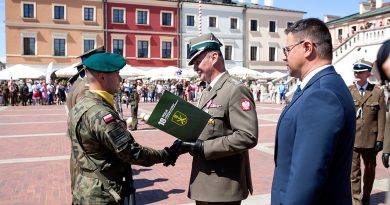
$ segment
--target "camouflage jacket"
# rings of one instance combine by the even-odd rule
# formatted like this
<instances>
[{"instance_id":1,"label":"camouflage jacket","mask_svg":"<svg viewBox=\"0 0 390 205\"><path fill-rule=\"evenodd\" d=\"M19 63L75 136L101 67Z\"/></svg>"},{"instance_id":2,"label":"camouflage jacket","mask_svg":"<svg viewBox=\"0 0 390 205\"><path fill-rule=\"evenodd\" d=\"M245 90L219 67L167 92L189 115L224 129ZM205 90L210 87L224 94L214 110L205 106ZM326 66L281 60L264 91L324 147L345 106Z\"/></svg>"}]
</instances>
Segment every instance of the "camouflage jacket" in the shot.
<instances>
[{"instance_id":1,"label":"camouflage jacket","mask_svg":"<svg viewBox=\"0 0 390 205\"><path fill-rule=\"evenodd\" d=\"M94 169L88 158L100 169L102 174L107 178L110 185L120 196L126 195L126 188L127 184L123 182L123 178L130 173L129 169L131 164L135 164L145 166L150 166L154 164L164 162L167 158L168 153L164 150L158 151L138 144L127 129L126 124L111 106L97 94L87 91L84 98L79 101L71 110L68 117L68 134L71 138L72 152L72 159L75 163L75 168L71 171L72 185L73 203L78 204L107 204L116 203L111 194L107 191L97 176L93 173Z\"/></svg>"}]
</instances>

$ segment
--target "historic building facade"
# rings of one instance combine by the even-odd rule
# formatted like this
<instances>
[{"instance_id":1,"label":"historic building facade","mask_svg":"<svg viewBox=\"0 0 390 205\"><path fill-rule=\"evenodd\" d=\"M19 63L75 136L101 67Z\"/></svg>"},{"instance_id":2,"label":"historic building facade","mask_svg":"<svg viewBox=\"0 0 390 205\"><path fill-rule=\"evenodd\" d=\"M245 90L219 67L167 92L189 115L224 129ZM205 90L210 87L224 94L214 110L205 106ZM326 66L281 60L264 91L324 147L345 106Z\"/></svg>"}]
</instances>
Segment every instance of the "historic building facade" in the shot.
<instances>
[{"instance_id":1,"label":"historic building facade","mask_svg":"<svg viewBox=\"0 0 390 205\"><path fill-rule=\"evenodd\" d=\"M46 0L33 1L29 0L22 1L18 0L5 0L6 19L5 23L6 29L6 50L7 66L18 64L29 65L45 71L50 62L59 67L76 63L80 60L75 58L86 51L103 45L104 41L103 36L103 2L100 0L81 0L77 1L63 0L54 1Z\"/></svg>"}]
</instances>

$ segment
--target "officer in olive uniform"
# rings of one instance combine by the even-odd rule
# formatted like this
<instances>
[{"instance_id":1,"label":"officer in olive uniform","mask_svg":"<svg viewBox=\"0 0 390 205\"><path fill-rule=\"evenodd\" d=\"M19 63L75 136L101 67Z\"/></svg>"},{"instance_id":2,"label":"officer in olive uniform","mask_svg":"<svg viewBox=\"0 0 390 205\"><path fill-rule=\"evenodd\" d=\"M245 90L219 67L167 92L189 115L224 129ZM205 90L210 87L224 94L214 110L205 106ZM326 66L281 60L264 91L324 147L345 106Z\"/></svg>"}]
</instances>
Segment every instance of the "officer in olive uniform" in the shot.
<instances>
[{"instance_id":1,"label":"officer in olive uniform","mask_svg":"<svg viewBox=\"0 0 390 205\"><path fill-rule=\"evenodd\" d=\"M127 107L129 103L131 107L131 115L132 119L131 124L131 130L137 130L138 118L137 120L138 112L138 106L140 99L139 95L136 88L137 88L137 84L135 83L133 83L131 90L129 94L129 97L127 103Z\"/></svg>"},{"instance_id":2,"label":"officer in olive uniform","mask_svg":"<svg viewBox=\"0 0 390 205\"><path fill-rule=\"evenodd\" d=\"M207 124L196 142L182 142L180 148L180 153L188 152L193 156L193 160L188 197L196 201L196 205L211 204L216 204L233 205L240 204L253 190L252 184L248 150L256 146L258 139L258 126L257 115L254 101L250 90L241 83L230 76L225 68L224 61L220 48L222 44L213 34L209 33L190 40L191 48L190 52L191 56L189 65L194 65L195 72L199 73L201 81L206 81L209 85L200 96L198 107L211 115L212 117Z\"/></svg>"},{"instance_id":3,"label":"officer in olive uniform","mask_svg":"<svg viewBox=\"0 0 390 205\"><path fill-rule=\"evenodd\" d=\"M72 151L75 161L76 172L72 172L73 185L72 190L73 200L73 204L123 204L132 188L131 179L131 174L130 165L133 164L148 166L164 162L164 165L174 164L176 154L172 152L173 148L167 148L158 151L138 144L127 130L125 121L121 119L118 113L114 108L114 100L113 95L118 89L122 79L119 75L119 70L125 66L126 62L122 56L110 53L98 53L92 55L87 59L84 62L89 89L70 111L68 118L68 134L71 139Z\"/></svg>"},{"instance_id":4,"label":"officer in olive uniform","mask_svg":"<svg viewBox=\"0 0 390 205\"><path fill-rule=\"evenodd\" d=\"M368 205L370 200L370 196L375 178L376 158L377 153L382 150L383 145L385 121L386 109L384 98L384 92L377 86L368 82L367 79L371 75L372 63L367 61L362 60L355 64L353 68L356 81L354 85L349 86L349 89L353 97L356 109L356 133L353 154L351 175L352 191L353 203L356 205ZM363 188L363 193L361 189L361 157L364 163Z\"/></svg>"}]
</instances>

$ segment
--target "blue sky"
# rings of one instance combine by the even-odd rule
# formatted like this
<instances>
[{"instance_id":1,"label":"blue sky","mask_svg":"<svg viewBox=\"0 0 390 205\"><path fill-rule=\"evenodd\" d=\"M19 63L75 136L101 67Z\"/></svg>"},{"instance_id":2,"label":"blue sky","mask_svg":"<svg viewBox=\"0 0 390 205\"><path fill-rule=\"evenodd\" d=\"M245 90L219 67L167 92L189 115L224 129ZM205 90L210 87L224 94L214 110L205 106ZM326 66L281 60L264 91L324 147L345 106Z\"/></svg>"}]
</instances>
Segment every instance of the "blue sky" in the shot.
<instances>
[{"instance_id":1,"label":"blue sky","mask_svg":"<svg viewBox=\"0 0 390 205\"><path fill-rule=\"evenodd\" d=\"M306 18L311 17L315 17L323 20L324 15L331 15L346 16L355 13L359 12L359 3L365 0L274 0L274 6L277 7L287 9L303 11L308 12L304 17ZM5 56L5 21L5 0L0 0L0 59ZM259 3L261 6L264 2L264 0L259 0ZM384 2L389 2L389 0L385 0ZM252 0L247 0L245 1L249 2Z\"/></svg>"}]
</instances>

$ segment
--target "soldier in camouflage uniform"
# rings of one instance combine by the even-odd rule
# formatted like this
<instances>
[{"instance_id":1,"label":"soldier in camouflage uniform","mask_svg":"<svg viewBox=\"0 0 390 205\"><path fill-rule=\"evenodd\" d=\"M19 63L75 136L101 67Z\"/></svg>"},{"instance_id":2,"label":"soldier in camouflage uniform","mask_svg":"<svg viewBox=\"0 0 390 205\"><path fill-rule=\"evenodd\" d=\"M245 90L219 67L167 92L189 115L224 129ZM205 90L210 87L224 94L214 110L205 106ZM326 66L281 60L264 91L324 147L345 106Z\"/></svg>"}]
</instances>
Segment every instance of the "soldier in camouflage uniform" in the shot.
<instances>
[{"instance_id":1,"label":"soldier in camouflage uniform","mask_svg":"<svg viewBox=\"0 0 390 205\"><path fill-rule=\"evenodd\" d=\"M167 148L158 151L138 144L127 130L125 122L114 109L114 104L113 95L118 89L121 78L119 75L119 71L126 63L124 58L120 55L109 53L99 53L91 56L84 61L89 89L76 105L70 110L68 118L68 133L71 139L72 151L75 161L76 172L72 172L73 186L72 192L73 198L73 204L123 204L125 196L129 194L132 185L129 181L131 172L130 165L135 164L145 166L149 166L159 163L164 163L165 166L174 165L178 154L172 151L177 149L175 147Z\"/></svg>"},{"instance_id":2,"label":"soldier in camouflage uniform","mask_svg":"<svg viewBox=\"0 0 390 205\"><path fill-rule=\"evenodd\" d=\"M137 120L138 112L138 106L140 99L139 95L136 88L137 88L137 84L135 82L132 86L127 103L130 104L131 108L131 115L132 119L131 124L131 130L137 130L138 118Z\"/></svg>"}]
</instances>

